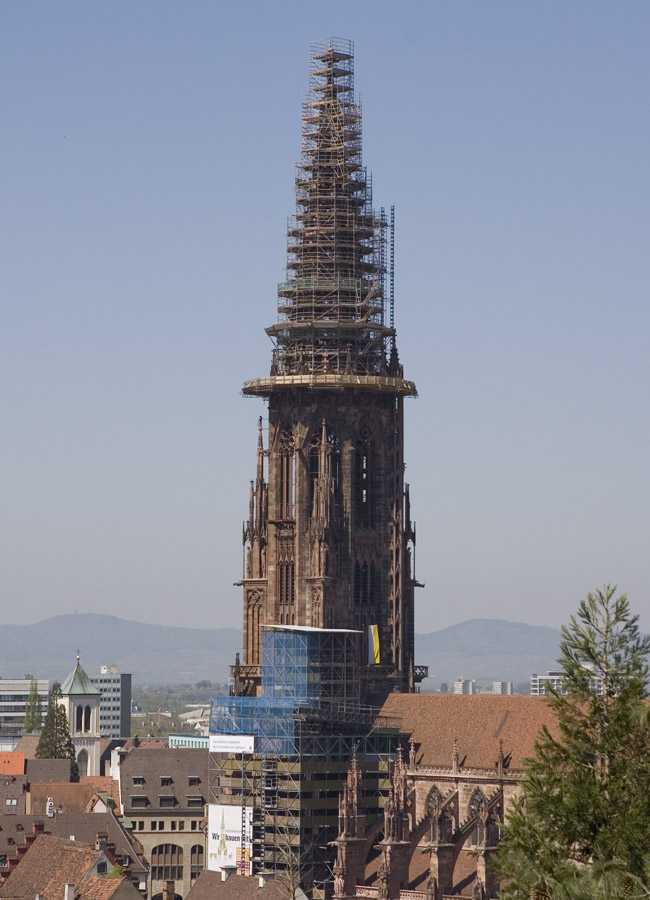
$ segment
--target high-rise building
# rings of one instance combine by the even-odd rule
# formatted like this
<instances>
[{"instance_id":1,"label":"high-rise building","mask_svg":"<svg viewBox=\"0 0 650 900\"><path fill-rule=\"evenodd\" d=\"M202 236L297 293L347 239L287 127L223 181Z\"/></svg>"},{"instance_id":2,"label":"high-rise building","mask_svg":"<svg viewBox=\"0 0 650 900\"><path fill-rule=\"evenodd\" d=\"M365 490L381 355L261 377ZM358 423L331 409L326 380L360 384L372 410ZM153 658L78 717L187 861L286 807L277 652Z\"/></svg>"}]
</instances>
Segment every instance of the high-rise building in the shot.
<instances>
[{"instance_id":1,"label":"high-rise building","mask_svg":"<svg viewBox=\"0 0 650 900\"><path fill-rule=\"evenodd\" d=\"M20 731L23 726L28 699L34 683L36 684L41 710L41 720L43 720L46 712L49 698L49 681L45 679L34 679L30 676L20 679L12 679L4 678L0 679L0 726L4 731L15 730Z\"/></svg>"},{"instance_id":2,"label":"high-rise building","mask_svg":"<svg viewBox=\"0 0 650 900\"><path fill-rule=\"evenodd\" d=\"M392 268L394 243L393 218L372 209L371 181L361 159L361 112L354 95L352 42L331 40L312 46L309 95L302 113L302 157L296 181L297 211L288 228L287 280L278 286L278 321L265 330L274 341L270 374L244 383L243 394L268 400L268 437L264 447L262 419L259 423L256 478L251 484L249 517L244 527L244 653L238 676L241 693L261 693L261 628L269 624L323 628L339 627L359 630L364 636L359 645L360 661L375 663L363 668L365 698L374 699L390 690L411 691L426 672L414 665L414 577L412 554L416 534L410 520L408 485L404 485L404 398L417 395L414 383L405 379L396 348Z\"/></svg>"},{"instance_id":3,"label":"high-rise building","mask_svg":"<svg viewBox=\"0 0 650 900\"><path fill-rule=\"evenodd\" d=\"M131 737L131 674L125 673L119 673L116 665L101 665L99 675L90 676L91 683L101 691L100 705L100 732L103 737L118 738Z\"/></svg>"}]
</instances>

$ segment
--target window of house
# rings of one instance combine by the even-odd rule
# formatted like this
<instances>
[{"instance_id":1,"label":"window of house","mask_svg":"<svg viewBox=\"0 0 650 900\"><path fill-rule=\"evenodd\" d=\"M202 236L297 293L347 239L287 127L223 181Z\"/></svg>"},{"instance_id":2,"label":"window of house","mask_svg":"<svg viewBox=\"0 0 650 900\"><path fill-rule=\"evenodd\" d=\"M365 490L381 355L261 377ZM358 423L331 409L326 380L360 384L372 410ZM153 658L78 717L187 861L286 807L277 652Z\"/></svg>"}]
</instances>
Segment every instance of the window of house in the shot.
<instances>
[{"instance_id":1,"label":"window of house","mask_svg":"<svg viewBox=\"0 0 650 900\"><path fill-rule=\"evenodd\" d=\"M160 782L161 786L171 786L173 782L173 780L171 776L161 776L160 778Z\"/></svg>"},{"instance_id":2,"label":"window of house","mask_svg":"<svg viewBox=\"0 0 650 900\"><path fill-rule=\"evenodd\" d=\"M137 825L138 829L138 830L142 831L144 828L144 821L140 820Z\"/></svg>"},{"instance_id":3,"label":"window of house","mask_svg":"<svg viewBox=\"0 0 650 900\"><path fill-rule=\"evenodd\" d=\"M17 805L17 799L15 798L7 798L5 802L7 806L13 806Z\"/></svg>"},{"instance_id":4,"label":"window of house","mask_svg":"<svg viewBox=\"0 0 650 900\"><path fill-rule=\"evenodd\" d=\"M151 825L151 830L153 831L157 830L157 822L156 820L152 820Z\"/></svg>"},{"instance_id":5,"label":"window of house","mask_svg":"<svg viewBox=\"0 0 650 900\"><path fill-rule=\"evenodd\" d=\"M172 832L173 831L175 831L177 827L177 822L172 820L170 824Z\"/></svg>"},{"instance_id":6,"label":"window of house","mask_svg":"<svg viewBox=\"0 0 650 900\"><path fill-rule=\"evenodd\" d=\"M191 822L191 830L193 830L193 831L197 829L197 821L193 820Z\"/></svg>"},{"instance_id":7,"label":"window of house","mask_svg":"<svg viewBox=\"0 0 650 900\"><path fill-rule=\"evenodd\" d=\"M186 804L188 808L202 808L204 805L204 798L201 796L189 796L186 798L187 802Z\"/></svg>"},{"instance_id":8,"label":"window of house","mask_svg":"<svg viewBox=\"0 0 650 900\"><path fill-rule=\"evenodd\" d=\"M144 808L148 805L148 801L146 796L140 795L132 795L131 798L131 808Z\"/></svg>"},{"instance_id":9,"label":"window of house","mask_svg":"<svg viewBox=\"0 0 650 900\"><path fill-rule=\"evenodd\" d=\"M176 802L173 795L160 795L158 799L160 808L173 808Z\"/></svg>"},{"instance_id":10,"label":"window of house","mask_svg":"<svg viewBox=\"0 0 650 900\"><path fill-rule=\"evenodd\" d=\"M151 855L151 876L152 880L180 880L183 876L183 852L181 847L173 844L162 844L153 848Z\"/></svg>"},{"instance_id":11,"label":"window of house","mask_svg":"<svg viewBox=\"0 0 650 900\"><path fill-rule=\"evenodd\" d=\"M184 820L179 820L178 825L178 829L180 830L184 830L185 823Z\"/></svg>"},{"instance_id":12,"label":"window of house","mask_svg":"<svg viewBox=\"0 0 650 900\"><path fill-rule=\"evenodd\" d=\"M132 779L133 786L134 785L143 785L145 782L144 777L140 775L136 776L134 775Z\"/></svg>"},{"instance_id":13,"label":"window of house","mask_svg":"<svg viewBox=\"0 0 650 900\"><path fill-rule=\"evenodd\" d=\"M99 875L103 875L107 874L107 863L104 861L100 861L97 865L97 874Z\"/></svg>"},{"instance_id":14,"label":"window of house","mask_svg":"<svg viewBox=\"0 0 650 900\"><path fill-rule=\"evenodd\" d=\"M189 776L188 778L188 782L189 786L197 786L200 784L201 780L199 776Z\"/></svg>"}]
</instances>

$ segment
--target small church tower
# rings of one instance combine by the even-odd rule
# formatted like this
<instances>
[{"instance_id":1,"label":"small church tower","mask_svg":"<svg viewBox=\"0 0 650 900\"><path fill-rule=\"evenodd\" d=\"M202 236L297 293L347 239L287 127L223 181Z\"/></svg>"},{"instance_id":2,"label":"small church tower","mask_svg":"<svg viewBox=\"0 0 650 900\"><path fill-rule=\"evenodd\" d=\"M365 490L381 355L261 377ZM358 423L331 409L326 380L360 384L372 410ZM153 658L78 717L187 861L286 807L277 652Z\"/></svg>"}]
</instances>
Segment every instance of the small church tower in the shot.
<instances>
[{"instance_id":1,"label":"small church tower","mask_svg":"<svg viewBox=\"0 0 650 900\"><path fill-rule=\"evenodd\" d=\"M96 776L100 774L100 704L101 692L92 682L80 664L80 656L76 655L76 666L61 685L61 703L67 714L80 777L86 775Z\"/></svg>"}]
</instances>

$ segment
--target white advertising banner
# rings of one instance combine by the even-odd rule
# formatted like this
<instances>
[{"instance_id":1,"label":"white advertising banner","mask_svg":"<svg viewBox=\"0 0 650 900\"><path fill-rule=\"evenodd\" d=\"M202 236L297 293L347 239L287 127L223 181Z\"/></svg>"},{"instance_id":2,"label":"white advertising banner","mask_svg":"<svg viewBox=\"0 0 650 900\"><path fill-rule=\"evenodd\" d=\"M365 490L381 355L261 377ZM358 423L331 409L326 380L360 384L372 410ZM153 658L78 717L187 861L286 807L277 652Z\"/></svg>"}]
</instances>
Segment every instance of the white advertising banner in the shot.
<instances>
[{"instance_id":1,"label":"white advertising banner","mask_svg":"<svg viewBox=\"0 0 650 900\"><path fill-rule=\"evenodd\" d=\"M233 734L209 734L209 748L210 752L219 752L250 753L254 752L255 735Z\"/></svg>"},{"instance_id":2,"label":"white advertising banner","mask_svg":"<svg viewBox=\"0 0 650 900\"><path fill-rule=\"evenodd\" d=\"M212 871L233 870L249 876L252 870L252 827L253 811L252 807L246 807L242 824L242 808L238 806L229 806L210 804L208 808L208 869Z\"/></svg>"}]
</instances>

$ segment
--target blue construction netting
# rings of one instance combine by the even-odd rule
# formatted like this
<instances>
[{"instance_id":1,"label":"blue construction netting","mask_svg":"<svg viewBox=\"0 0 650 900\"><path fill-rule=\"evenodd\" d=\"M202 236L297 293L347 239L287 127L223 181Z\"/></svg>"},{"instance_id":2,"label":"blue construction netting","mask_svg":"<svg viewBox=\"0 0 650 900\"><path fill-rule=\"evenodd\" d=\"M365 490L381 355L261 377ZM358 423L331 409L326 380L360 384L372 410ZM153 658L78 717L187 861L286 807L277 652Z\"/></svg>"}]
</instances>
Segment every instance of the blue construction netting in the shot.
<instances>
[{"instance_id":1,"label":"blue construction netting","mask_svg":"<svg viewBox=\"0 0 650 900\"><path fill-rule=\"evenodd\" d=\"M211 700L210 734L251 735L256 736L256 751L261 755L297 755L296 716L299 710L326 708L334 701L352 711L359 706L359 681L356 675L354 634L348 633L297 628L293 629L270 629L262 633L262 697L215 697Z\"/></svg>"},{"instance_id":2,"label":"blue construction netting","mask_svg":"<svg viewBox=\"0 0 650 900\"><path fill-rule=\"evenodd\" d=\"M319 702L321 690L321 633L316 631L282 630L273 630L264 631L262 638L262 696L266 698L282 698L291 699L300 705L313 705Z\"/></svg>"}]
</instances>

